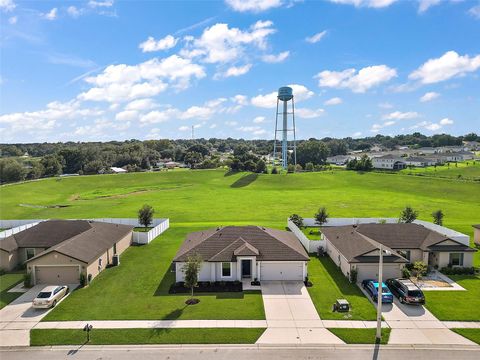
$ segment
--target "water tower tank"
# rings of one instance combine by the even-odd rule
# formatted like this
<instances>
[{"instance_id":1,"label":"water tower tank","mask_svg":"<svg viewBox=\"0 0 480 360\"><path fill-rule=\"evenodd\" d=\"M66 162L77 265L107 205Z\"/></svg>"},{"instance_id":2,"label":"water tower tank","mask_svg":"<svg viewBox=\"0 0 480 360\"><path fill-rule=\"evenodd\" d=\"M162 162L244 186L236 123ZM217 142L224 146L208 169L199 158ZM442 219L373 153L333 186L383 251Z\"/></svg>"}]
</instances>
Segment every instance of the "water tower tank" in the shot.
<instances>
[{"instance_id":1,"label":"water tower tank","mask_svg":"<svg viewBox=\"0 0 480 360\"><path fill-rule=\"evenodd\" d=\"M278 91L278 99L282 101L288 101L292 99L293 97L293 91L291 87L280 87Z\"/></svg>"}]
</instances>

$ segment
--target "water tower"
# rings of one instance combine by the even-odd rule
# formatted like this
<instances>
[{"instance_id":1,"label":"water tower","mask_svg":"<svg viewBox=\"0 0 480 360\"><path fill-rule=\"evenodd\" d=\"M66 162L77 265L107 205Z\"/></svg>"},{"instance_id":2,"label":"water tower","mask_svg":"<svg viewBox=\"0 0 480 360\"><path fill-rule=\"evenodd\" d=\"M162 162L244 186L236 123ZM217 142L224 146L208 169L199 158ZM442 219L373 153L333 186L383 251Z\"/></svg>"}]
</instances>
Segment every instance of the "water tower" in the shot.
<instances>
[{"instance_id":1,"label":"water tower","mask_svg":"<svg viewBox=\"0 0 480 360\"><path fill-rule=\"evenodd\" d=\"M293 157L294 165L296 165L296 144L295 125L294 100L293 91L291 87L282 87L278 89L277 102L274 144L273 157L273 165L275 166L277 158L277 153L281 151L281 164L282 168L286 169L288 165L288 156L290 151L293 151ZM293 141L288 142L288 134L289 132L293 133ZM288 104L291 100L291 112L288 111ZM279 115L281 115L281 129L279 126ZM279 140L277 134L281 132L281 141ZM291 128L289 128L289 116L291 119ZM283 112L280 112L279 104L280 106Z\"/></svg>"}]
</instances>

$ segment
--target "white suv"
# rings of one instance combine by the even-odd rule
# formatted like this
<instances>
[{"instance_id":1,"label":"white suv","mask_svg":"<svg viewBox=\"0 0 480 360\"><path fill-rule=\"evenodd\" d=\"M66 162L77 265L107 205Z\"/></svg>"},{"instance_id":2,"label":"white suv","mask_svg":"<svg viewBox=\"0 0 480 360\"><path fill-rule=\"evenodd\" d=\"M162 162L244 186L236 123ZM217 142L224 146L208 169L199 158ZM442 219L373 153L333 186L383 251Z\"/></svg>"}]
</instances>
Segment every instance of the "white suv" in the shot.
<instances>
[{"instance_id":1,"label":"white suv","mask_svg":"<svg viewBox=\"0 0 480 360\"><path fill-rule=\"evenodd\" d=\"M55 307L58 302L67 294L69 290L68 286L48 286L41 290L41 291L35 298L32 303L33 308L46 308Z\"/></svg>"}]
</instances>

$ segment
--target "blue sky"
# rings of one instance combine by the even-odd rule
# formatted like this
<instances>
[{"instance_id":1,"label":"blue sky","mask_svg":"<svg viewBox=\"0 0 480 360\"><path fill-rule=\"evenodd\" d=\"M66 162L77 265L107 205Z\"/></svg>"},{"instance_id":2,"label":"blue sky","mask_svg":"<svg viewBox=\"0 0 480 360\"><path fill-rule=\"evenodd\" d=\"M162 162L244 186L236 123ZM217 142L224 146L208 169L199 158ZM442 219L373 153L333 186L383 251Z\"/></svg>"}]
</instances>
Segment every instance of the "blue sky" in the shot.
<instances>
[{"instance_id":1,"label":"blue sky","mask_svg":"<svg viewBox=\"0 0 480 360\"><path fill-rule=\"evenodd\" d=\"M458 135L480 130L480 0L338 0L312 1L278 0L174 1L30 1L0 0L1 27L0 108L0 142L84 141L173 138L190 138L193 125L196 137L273 138L275 113L276 91L282 85L292 85L296 102L297 134L299 138L392 135L419 131L428 135L442 132Z\"/></svg>"}]
</instances>

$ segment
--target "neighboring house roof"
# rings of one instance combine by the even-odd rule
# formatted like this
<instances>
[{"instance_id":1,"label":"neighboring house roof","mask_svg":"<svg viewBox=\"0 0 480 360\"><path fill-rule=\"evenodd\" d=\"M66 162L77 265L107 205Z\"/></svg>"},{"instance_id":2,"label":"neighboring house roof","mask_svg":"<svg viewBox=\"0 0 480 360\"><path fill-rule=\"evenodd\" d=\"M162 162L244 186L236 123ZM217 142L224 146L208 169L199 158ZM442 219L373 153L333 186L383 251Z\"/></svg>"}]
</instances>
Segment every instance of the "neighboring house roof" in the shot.
<instances>
[{"instance_id":1,"label":"neighboring house roof","mask_svg":"<svg viewBox=\"0 0 480 360\"><path fill-rule=\"evenodd\" d=\"M8 251L12 251L18 248L48 248L56 245L91 228L91 224L87 221L83 220L50 220L41 222L34 226L10 236L0 241L0 246L3 250L5 246L9 246L3 243L8 239L10 246ZM12 244L16 244L15 248Z\"/></svg>"},{"instance_id":2,"label":"neighboring house roof","mask_svg":"<svg viewBox=\"0 0 480 360\"><path fill-rule=\"evenodd\" d=\"M351 262L366 262L373 257L364 256L377 248L363 237L367 237L392 249L419 249L425 251L475 251L475 250L433 230L428 229L422 225L411 223L402 223L384 224L373 223L366 224L330 227L322 227L321 231L330 242ZM384 258L386 262L393 262L404 261L398 257L394 256ZM449 245L438 245L447 240L454 243Z\"/></svg>"},{"instance_id":3,"label":"neighboring house roof","mask_svg":"<svg viewBox=\"0 0 480 360\"><path fill-rule=\"evenodd\" d=\"M308 255L296 236L290 232L254 226L227 226L188 234L181 247L178 251L174 259L175 262L187 261L188 256L196 253L200 255L204 261L214 262L227 261L236 261L236 256L256 256L257 260L266 261L309 261Z\"/></svg>"},{"instance_id":4,"label":"neighboring house roof","mask_svg":"<svg viewBox=\"0 0 480 360\"><path fill-rule=\"evenodd\" d=\"M52 247L27 261L31 261L52 252L56 252L71 257L88 264L97 259L102 254L109 249L116 243L132 232L133 226L105 223L101 222L85 221L90 225L89 229L66 240Z\"/></svg>"},{"instance_id":5,"label":"neighboring house roof","mask_svg":"<svg viewBox=\"0 0 480 360\"><path fill-rule=\"evenodd\" d=\"M0 249L10 253L18 248L18 246L13 236L10 236L3 239L0 239Z\"/></svg>"}]
</instances>

